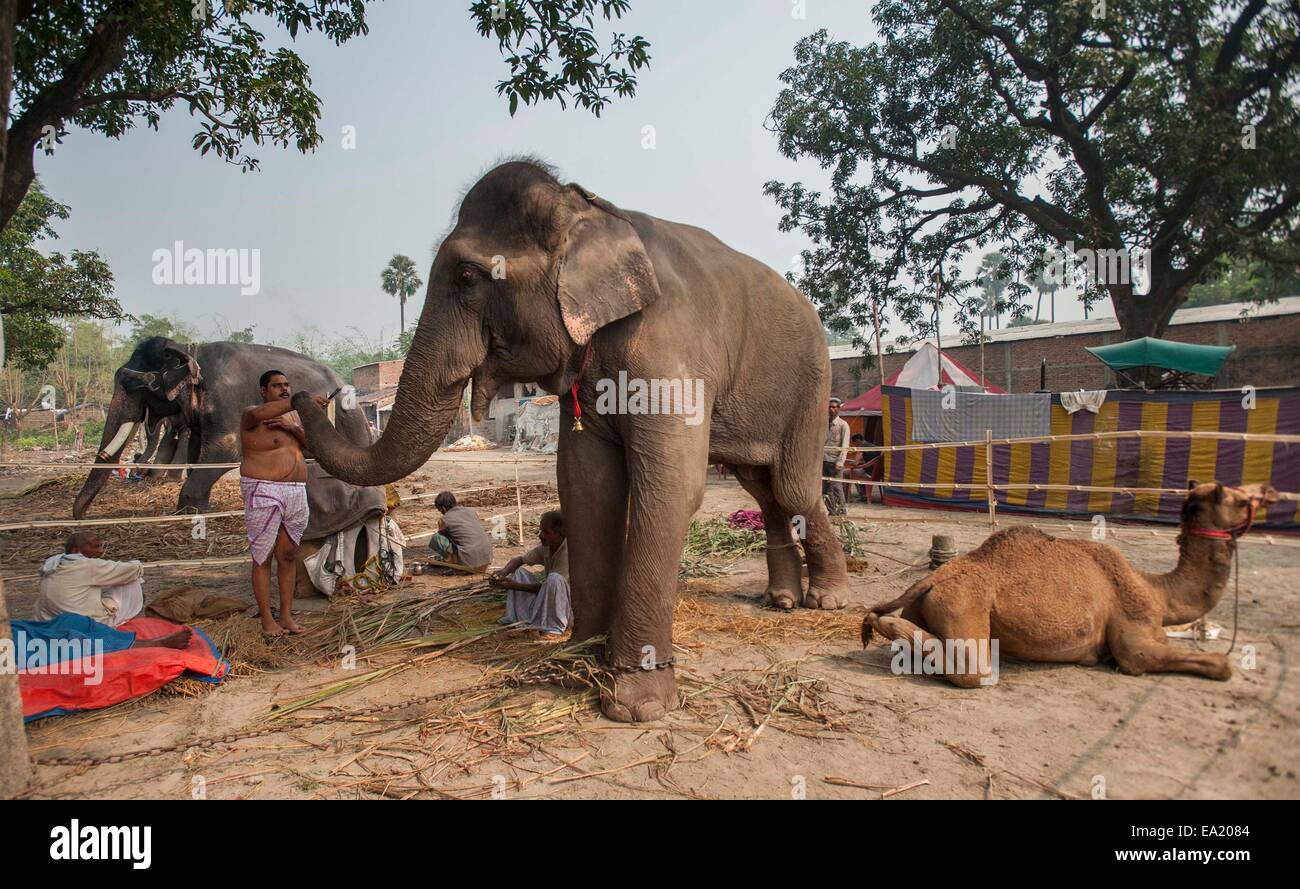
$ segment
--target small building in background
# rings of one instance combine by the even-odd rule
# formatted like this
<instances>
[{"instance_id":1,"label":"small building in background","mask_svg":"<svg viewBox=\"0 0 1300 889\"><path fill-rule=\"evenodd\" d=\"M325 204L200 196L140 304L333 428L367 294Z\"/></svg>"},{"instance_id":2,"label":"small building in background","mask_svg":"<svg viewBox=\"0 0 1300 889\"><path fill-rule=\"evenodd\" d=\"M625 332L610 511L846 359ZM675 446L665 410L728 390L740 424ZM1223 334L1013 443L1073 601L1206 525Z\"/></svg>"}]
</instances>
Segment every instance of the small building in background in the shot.
<instances>
[{"instance_id":1,"label":"small building in background","mask_svg":"<svg viewBox=\"0 0 1300 889\"><path fill-rule=\"evenodd\" d=\"M477 434L506 447L513 445L516 417L524 400L543 394L535 384L516 383L504 385L490 403L487 416L482 422L470 422L467 407L460 412L448 433L447 440L453 441L467 434ZM356 390L358 404L363 410L369 422L382 434L392 412L404 366L404 358L368 363L353 369L352 384Z\"/></svg>"},{"instance_id":2,"label":"small building in background","mask_svg":"<svg viewBox=\"0 0 1300 889\"><path fill-rule=\"evenodd\" d=\"M353 368L352 383L357 395L357 402L374 428L382 433L391 414L404 364L404 359L392 359L368 364Z\"/></svg>"}]
</instances>

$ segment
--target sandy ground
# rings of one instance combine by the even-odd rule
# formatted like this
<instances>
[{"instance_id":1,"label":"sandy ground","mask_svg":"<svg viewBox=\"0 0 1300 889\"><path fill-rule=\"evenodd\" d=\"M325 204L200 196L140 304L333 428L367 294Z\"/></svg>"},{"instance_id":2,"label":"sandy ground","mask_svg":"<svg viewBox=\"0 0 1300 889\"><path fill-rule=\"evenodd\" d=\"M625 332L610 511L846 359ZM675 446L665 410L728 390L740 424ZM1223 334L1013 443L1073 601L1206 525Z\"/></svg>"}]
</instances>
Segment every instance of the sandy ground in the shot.
<instances>
[{"instance_id":1,"label":"sandy ground","mask_svg":"<svg viewBox=\"0 0 1300 889\"><path fill-rule=\"evenodd\" d=\"M762 559L746 558L727 576L686 581L681 592L677 655L687 705L656 724L628 726L603 719L591 705L591 693L538 684L352 718L356 710L480 684L495 653L542 643L488 640L345 693L297 716L336 715L336 721L203 749L189 745L197 739L264 726L272 707L344 677L336 664L303 662L234 678L198 696L158 693L108 710L45 721L28 728L34 756L43 757L109 754L179 744L175 752L119 764L39 767L34 797L191 797L199 788L208 798L504 797L737 797L878 798L890 789L907 787L897 798L1086 798L1102 787L1109 798L1293 798L1300 795L1300 688L1290 672L1300 660L1300 548L1253 543L1242 546L1240 615L1234 677L1224 684L1184 675L1126 676L1108 668L1002 662L998 685L968 692L925 677L893 675L888 648L862 650L855 633L864 606L892 598L921 576L932 534L950 533L965 553L989 533L980 516L852 505L867 551L847 612L782 615L757 606L766 579ZM513 481L513 467L473 463L484 455L439 455L418 484L427 491ZM249 595L244 569L150 573L151 590L188 582L230 595ZM1168 571L1177 555L1171 539L1131 530L1116 544L1139 568ZM711 476L700 517L716 517L753 504L738 486ZM17 575L47 553L9 531L0 540L5 574ZM8 585L11 613L26 617L35 584L21 581ZM1233 609L1231 590L1210 618L1225 627L1225 638L1197 645L1225 651ZM457 582L421 577L399 594L429 593ZM521 481L554 481L553 466L524 466ZM713 616L681 633L683 609ZM320 618L322 600L303 600L305 624ZM404 528L428 526L426 516L398 513ZM806 717L792 717L779 705L797 700ZM1254 669L1242 669L1242 652L1254 654ZM746 695L717 695L727 688L746 688ZM498 549L498 562L523 550ZM10 522L15 501L0 501Z\"/></svg>"}]
</instances>

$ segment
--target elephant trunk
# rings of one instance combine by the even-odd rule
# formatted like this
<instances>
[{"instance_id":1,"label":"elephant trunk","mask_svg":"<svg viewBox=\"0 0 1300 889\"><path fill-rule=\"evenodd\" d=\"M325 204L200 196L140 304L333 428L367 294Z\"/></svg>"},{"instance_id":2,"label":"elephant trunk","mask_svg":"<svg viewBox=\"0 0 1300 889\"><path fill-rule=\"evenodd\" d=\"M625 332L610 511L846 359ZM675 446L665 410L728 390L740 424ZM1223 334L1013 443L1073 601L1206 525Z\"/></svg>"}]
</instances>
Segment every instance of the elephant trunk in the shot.
<instances>
[{"instance_id":1,"label":"elephant trunk","mask_svg":"<svg viewBox=\"0 0 1300 889\"><path fill-rule=\"evenodd\" d=\"M98 453L95 463L114 463L135 430L136 424L144 418L141 398L128 396L123 388L119 385L110 403ZM73 518L82 519L111 472L107 469L92 470L74 502Z\"/></svg>"},{"instance_id":2,"label":"elephant trunk","mask_svg":"<svg viewBox=\"0 0 1300 889\"><path fill-rule=\"evenodd\" d=\"M447 434L460 408L463 390L473 370L472 362L451 371L434 366L433 356L441 355L445 364L448 352L435 346L424 324L417 329L405 362L392 414L380 438L369 447L356 446L345 439L329 422L307 392L298 392L293 397L293 406L300 416L307 434L308 446L318 462L332 475L351 484L366 486L385 484L407 476L425 463Z\"/></svg>"}]
</instances>

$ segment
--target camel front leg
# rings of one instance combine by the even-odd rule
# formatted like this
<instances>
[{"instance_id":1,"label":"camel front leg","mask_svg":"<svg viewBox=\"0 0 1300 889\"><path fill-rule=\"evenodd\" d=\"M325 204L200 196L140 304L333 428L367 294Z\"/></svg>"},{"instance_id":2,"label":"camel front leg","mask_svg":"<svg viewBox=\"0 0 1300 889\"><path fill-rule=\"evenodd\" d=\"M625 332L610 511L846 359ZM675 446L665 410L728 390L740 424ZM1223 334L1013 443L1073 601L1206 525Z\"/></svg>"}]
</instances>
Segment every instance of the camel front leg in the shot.
<instances>
[{"instance_id":1,"label":"camel front leg","mask_svg":"<svg viewBox=\"0 0 1300 889\"><path fill-rule=\"evenodd\" d=\"M1232 667L1227 657L1222 654L1189 650L1176 647L1165 641L1162 628L1130 624L1117 627L1107 633L1108 645L1120 669L1129 675L1140 675L1150 672L1173 672L1193 674L1220 681L1226 681L1232 677Z\"/></svg>"},{"instance_id":2,"label":"camel front leg","mask_svg":"<svg viewBox=\"0 0 1300 889\"><path fill-rule=\"evenodd\" d=\"M980 635L949 640L934 634L905 618L868 613L867 622L873 631L880 634L889 645L894 655L890 668L901 675L919 672L930 673L933 665L933 675L941 675L953 685L963 688L973 688L996 683L998 674L997 653L991 652L987 629Z\"/></svg>"}]
</instances>

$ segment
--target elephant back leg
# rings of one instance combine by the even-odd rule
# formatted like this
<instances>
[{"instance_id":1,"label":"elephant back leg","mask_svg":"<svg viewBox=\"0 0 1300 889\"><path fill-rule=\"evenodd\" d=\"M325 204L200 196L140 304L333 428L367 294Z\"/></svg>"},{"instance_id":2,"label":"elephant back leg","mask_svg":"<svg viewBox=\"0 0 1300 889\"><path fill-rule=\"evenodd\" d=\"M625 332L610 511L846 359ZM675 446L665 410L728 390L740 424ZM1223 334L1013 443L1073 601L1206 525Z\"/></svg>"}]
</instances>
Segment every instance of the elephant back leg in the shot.
<instances>
[{"instance_id":1,"label":"elephant back leg","mask_svg":"<svg viewBox=\"0 0 1300 889\"><path fill-rule=\"evenodd\" d=\"M803 544L808 563L809 585L802 602L806 608L840 609L846 605L849 582L845 557L836 529L831 523L821 496L821 472L826 430L826 403L830 385L827 381L823 387L825 394L820 398L811 397L800 404L799 414L792 419L771 468L771 489L778 503L787 515L800 524L804 531Z\"/></svg>"},{"instance_id":2,"label":"elephant back leg","mask_svg":"<svg viewBox=\"0 0 1300 889\"><path fill-rule=\"evenodd\" d=\"M757 502L762 512L765 529L768 584L765 593L765 604L790 611L802 601L802 570L800 557L791 527L791 515L782 508L773 494L769 467L735 466L737 481Z\"/></svg>"},{"instance_id":3,"label":"elephant back leg","mask_svg":"<svg viewBox=\"0 0 1300 889\"><path fill-rule=\"evenodd\" d=\"M787 516L800 524L804 531L803 543L809 571L809 586L803 601L805 608L842 609L846 604L849 583L845 555L835 528L831 523L820 494L820 464L818 454L813 453L808 461L794 463L783 461L772 468L772 490L780 507Z\"/></svg>"}]
</instances>

